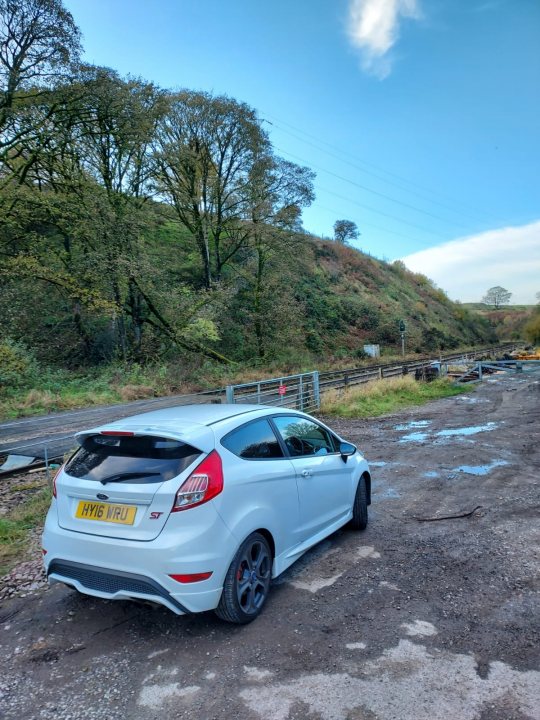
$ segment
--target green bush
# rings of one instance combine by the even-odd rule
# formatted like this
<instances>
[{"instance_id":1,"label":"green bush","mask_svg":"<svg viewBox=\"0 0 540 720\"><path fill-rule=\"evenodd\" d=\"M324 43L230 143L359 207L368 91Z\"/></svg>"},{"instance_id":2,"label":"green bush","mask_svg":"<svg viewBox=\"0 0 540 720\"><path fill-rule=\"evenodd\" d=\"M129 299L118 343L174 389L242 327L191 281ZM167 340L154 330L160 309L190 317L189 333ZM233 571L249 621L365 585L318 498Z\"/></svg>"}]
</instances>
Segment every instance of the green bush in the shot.
<instances>
[{"instance_id":1,"label":"green bush","mask_svg":"<svg viewBox=\"0 0 540 720\"><path fill-rule=\"evenodd\" d=\"M373 330L377 328L380 322L379 312L377 308L354 296L348 296L341 300L340 314L344 323L364 330Z\"/></svg>"},{"instance_id":2,"label":"green bush","mask_svg":"<svg viewBox=\"0 0 540 720\"><path fill-rule=\"evenodd\" d=\"M526 337L531 343L536 344L540 344L540 309L537 309L534 314L532 318L528 321L524 327L524 332Z\"/></svg>"},{"instance_id":3,"label":"green bush","mask_svg":"<svg viewBox=\"0 0 540 720\"><path fill-rule=\"evenodd\" d=\"M28 386L37 375L38 371L38 365L32 353L20 343L15 342L9 339L6 339L0 342L0 390L4 387L23 387Z\"/></svg>"}]
</instances>

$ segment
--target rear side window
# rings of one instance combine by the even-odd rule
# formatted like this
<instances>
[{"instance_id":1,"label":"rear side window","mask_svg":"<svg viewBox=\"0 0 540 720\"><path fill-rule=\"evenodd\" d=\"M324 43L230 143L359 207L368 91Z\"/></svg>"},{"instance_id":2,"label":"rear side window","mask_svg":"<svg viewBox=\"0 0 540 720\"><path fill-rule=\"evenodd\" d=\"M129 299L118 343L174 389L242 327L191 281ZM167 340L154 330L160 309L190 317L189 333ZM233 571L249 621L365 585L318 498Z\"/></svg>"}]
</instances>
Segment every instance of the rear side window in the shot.
<instances>
[{"instance_id":1,"label":"rear side window","mask_svg":"<svg viewBox=\"0 0 540 720\"><path fill-rule=\"evenodd\" d=\"M73 477L102 482L122 481L132 483L156 483L171 479L185 470L201 453L196 448L177 440L154 436L138 436L130 437L94 435L86 438L81 447L66 465L65 471Z\"/></svg>"},{"instance_id":2,"label":"rear side window","mask_svg":"<svg viewBox=\"0 0 540 720\"><path fill-rule=\"evenodd\" d=\"M271 427L266 419L262 419L249 423L231 432L221 440L221 444L232 453L244 459L262 459L283 458L283 453L281 447Z\"/></svg>"}]
</instances>

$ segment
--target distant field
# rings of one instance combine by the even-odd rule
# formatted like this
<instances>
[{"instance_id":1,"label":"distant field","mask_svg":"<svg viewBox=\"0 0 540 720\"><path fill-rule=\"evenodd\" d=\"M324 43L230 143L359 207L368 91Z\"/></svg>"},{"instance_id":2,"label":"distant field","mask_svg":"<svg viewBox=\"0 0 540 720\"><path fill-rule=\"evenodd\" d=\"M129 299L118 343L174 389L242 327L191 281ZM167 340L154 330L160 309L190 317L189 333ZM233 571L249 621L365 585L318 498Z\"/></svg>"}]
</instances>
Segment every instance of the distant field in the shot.
<instances>
[{"instance_id":1,"label":"distant field","mask_svg":"<svg viewBox=\"0 0 540 720\"><path fill-rule=\"evenodd\" d=\"M495 310L494 306L479 302L481 303L464 303L462 304L466 309L473 310L477 312L504 312L508 313L515 312L528 312L533 309L534 305L504 305Z\"/></svg>"}]
</instances>

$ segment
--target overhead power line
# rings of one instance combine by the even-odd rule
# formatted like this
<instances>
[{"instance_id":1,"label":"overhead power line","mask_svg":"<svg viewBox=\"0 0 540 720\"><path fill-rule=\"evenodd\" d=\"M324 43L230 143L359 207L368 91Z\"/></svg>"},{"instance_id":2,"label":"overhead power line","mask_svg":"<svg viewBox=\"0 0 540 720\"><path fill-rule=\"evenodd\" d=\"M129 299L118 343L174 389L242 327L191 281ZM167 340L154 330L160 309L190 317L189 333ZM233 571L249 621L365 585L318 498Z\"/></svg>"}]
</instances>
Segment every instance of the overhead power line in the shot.
<instances>
[{"instance_id":1,"label":"overhead power line","mask_svg":"<svg viewBox=\"0 0 540 720\"><path fill-rule=\"evenodd\" d=\"M458 208L428 197L422 193L411 189L410 182L404 180L398 182L384 177L377 173L362 167L358 162L354 162L339 155L335 152L328 150L315 143L305 139L296 133L272 123L272 125L288 135L336 159L340 162L397 188L405 191L430 203L451 211L453 213L458 212L477 222L481 220L480 216L475 216Z\"/></svg>"},{"instance_id":2,"label":"overhead power line","mask_svg":"<svg viewBox=\"0 0 540 720\"><path fill-rule=\"evenodd\" d=\"M411 242L415 241L409 236L402 233L396 231L390 230L381 226L362 220L359 226L360 232L364 226L372 227L385 233L395 235L399 237L403 238ZM317 203L316 208L327 212L332 214L334 217L338 217L342 215L342 213L319 203ZM359 234L363 234L362 232Z\"/></svg>"},{"instance_id":3,"label":"overhead power line","mask_svg":"<svg viewBox=\"0 0 540 720\"><path fill-rule=\"evenodd\" d=\"M295 126L269 113L264 113L277 122L266 121L279 130L337 159L342 162L376 178L402 189L427 201L445 208L453 212L458 212L474 220L484 222L488 220L497 224L506 223L503 219L489 218L485 211L479 212L475 209L430 188L426 188L419 184L374 164L354 156L350 153ZM429 193L445 199L447 203L443 203L411 189L411 185ZM360 166L363 165L371 167L399 181L391 180ZM299 136L304 136L316 141L316 144ZM280 126L284 125L293 129L295 133ZM331 151L319 146L323 145L332 150ZM335 154L346 155L346 159ZM351 163L351 157L357 161ZM448 203L449 201L453 206L452 208Z\"/></svg>"},{"instance_id":4,"label":"overhead power line","mask_svg":"<svg viewBox=\"0 0 540 720\"><path fill-rule=\"evenodd\" d=\"M369 206L335 192L326 188L319 187L319 190L358 206L369 211L394 220L402 224L404 224L428 234L438 236L444 240L448 240L448 238L440 233L429 229L408 221L386 212L378 210Z\"/></svg>"},{"instance_id":5,"label":"overhead power line","mask_svg":"<svg viewBox=\"0 0 540 720\"><path fill-rule=\"evenodd\" d=\"M276 148L279 152L302 162L309 164L311 168L319 170L319 171L341 180L372 194L381 197L394 203L435 219L446 223L450 222L452 224L466 229L466 226L459 222L451 221L412 205L396 199L384 193L372 189L367 186L357 182L319 166L299 156L284 150L280 148Z\"/></svg>"}]
</instances>

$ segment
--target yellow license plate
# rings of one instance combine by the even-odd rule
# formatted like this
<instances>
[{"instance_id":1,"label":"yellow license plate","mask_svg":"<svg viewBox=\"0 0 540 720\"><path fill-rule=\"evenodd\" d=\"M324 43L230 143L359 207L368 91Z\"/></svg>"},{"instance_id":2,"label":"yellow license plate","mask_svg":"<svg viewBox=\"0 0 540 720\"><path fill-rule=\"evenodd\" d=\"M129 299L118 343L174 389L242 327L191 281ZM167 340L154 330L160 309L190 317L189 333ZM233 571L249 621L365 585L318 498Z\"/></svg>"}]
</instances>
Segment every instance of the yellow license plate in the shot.
<instances>
[{"instance_id":1,"label":"yellow license plate","mask_svg":"<svg viewBox=\"0 0 540 720\"><path fill-rule=\"evenodd\" d=\"M90 520L95 520L130 525L134 523L137 509L136 506L131 506L120 504L113 504L88 501L79 501L75 516L76 518Z\"/></svg>"}]
</instances>

